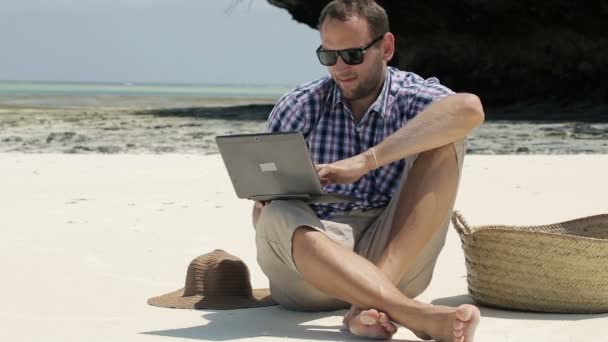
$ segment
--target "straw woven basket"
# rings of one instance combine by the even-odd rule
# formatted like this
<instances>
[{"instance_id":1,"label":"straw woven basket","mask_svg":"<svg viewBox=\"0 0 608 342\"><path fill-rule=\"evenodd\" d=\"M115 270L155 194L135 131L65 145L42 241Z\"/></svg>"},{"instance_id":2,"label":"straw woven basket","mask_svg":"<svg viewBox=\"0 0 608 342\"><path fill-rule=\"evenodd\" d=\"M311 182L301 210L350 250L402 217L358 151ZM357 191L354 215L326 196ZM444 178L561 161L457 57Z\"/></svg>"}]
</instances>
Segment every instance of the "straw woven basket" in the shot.
<instances>
[{"instance_id":1,"label":"straw woven basket","mask_svg":"<svg viewBox=\"0 0 608 342\"><path fill-rule=\"evenodd\" d=\"M538 226L490 226L470 227L460 213L455 211L452 216L452 223L460 236L466 259L468 288L471 295L479 304L513 309L544 312L577 313L601 313L608 312L608 215L598 215L550 225Z\"/></svg>"}]
</instances>

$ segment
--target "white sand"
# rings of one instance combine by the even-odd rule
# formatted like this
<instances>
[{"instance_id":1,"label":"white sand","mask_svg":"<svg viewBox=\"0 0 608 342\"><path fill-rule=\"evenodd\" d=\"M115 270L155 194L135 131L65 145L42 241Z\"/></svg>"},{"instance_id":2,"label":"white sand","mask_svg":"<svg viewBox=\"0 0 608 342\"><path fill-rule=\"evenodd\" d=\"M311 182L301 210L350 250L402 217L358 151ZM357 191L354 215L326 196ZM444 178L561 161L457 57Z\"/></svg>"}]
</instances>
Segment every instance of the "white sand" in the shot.
<instances>
[{"instance_id":1,"label":"white sand","mask_svg":"<svg viewBox=\"0 0 608 342\"><path fill-rule=\"evenodd\" d=\"M341 340L350 338L338 332L342 312L312 314L290 312L276 307L248 310L210 312L156 308L146 305L147 298L181 288L186 268L192 258L220 247L241 257L250 267L255 288L268 285L255 260L254 234L250 224L250 202L236 198L219 156L167 155L56 155L0 154L0 341L147 341L172 340L176 337L213 341L236 340ZM532 224L551 223L599 213L608 213L608 155L583 156L467 156L457 205L471 224ZM608 341L608 315L560 315L521 313L483 308L477 341ZM468 301L463 254L457 234L450 228L447 244L441 256L432 284L422 296L421 300L459 304ZM395 339L416 340L407 330L401 329Z\"/></svg>"}]
</instances>

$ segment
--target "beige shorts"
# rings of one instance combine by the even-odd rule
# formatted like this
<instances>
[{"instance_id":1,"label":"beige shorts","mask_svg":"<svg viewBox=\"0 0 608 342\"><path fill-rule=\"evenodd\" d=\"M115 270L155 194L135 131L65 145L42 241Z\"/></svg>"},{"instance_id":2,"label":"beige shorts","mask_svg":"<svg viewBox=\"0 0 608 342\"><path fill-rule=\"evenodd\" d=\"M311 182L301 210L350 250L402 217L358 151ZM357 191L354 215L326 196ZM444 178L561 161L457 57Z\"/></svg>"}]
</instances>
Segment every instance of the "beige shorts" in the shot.
<instances>
[{"instance_id":1,"label":"beige shorts","mask_svg":"<svg viewBox=\"0 0 608 342\"><path fill-rule=\"evenodd\" d=\"M387 207L367 210L356 210L338 213L329 220L320 220L315 213L306 203L296 200L282 200L272 201L262 209L255 228L256 234L257 260L269 280L272 296L277 302L288 309L308 311L324 311L348 308L349 304L327 295L316 288L302 278L295 265L292 256L292 235L298 227L307 226L322 232L334 241L373 262L379 259L387 243L398 196L394 196ZM396 286L407 296L413 298L422 293L430 282L437 258L444 244L454 202L448 212L444 214L445 219L441 227L426 246L410 269ZM404 170L397 193L399 194L418 155L407 157ZM458 162L459 173L461 172L465 150L465 141L453 144Z\"/></svg>"}]
</instances>

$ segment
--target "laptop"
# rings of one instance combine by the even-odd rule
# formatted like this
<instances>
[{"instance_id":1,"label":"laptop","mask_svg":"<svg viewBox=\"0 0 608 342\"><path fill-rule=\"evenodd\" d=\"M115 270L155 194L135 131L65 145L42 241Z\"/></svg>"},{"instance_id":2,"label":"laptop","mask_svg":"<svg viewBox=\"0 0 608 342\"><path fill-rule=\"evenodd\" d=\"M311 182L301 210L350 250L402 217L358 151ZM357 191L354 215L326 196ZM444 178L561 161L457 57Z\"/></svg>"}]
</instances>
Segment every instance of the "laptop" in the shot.
<instances>
[{"instance_id":1,"label":"laptop","mask_svg":"<svg viewBox=\"0 0 608 342\"><path fill-rule=\"evenodd\" d=\"M359 199L350 196L324 192L303 136L301 132L289 132L285 133L266 133L216 136L216 142L238 198L262 201L289 199L302 200L309 203L322 203L353 202Z\"/></svg>"}]
</instances>

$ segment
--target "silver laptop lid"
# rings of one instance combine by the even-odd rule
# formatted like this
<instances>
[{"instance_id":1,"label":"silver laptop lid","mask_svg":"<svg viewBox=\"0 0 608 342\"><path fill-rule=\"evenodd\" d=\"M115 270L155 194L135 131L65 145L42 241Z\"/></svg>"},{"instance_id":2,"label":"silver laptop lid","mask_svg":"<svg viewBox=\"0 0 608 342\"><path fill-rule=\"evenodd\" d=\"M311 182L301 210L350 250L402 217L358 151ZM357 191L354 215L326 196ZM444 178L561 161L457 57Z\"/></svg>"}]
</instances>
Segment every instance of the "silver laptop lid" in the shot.
<instances>
[{"instance_id":1,"label":"silver laptop lid","mask_svg":"<svg viewBox=\"0 0 608 342\"><path fill-rule=\"evenodd\" d=\"M279 195L285 194L294 195L322 195L323 191L301 131L288 133L268 133L222 136L215 137L218 147L238 197L250 199L260 196Z\"/></svg>"}]
</instances>

